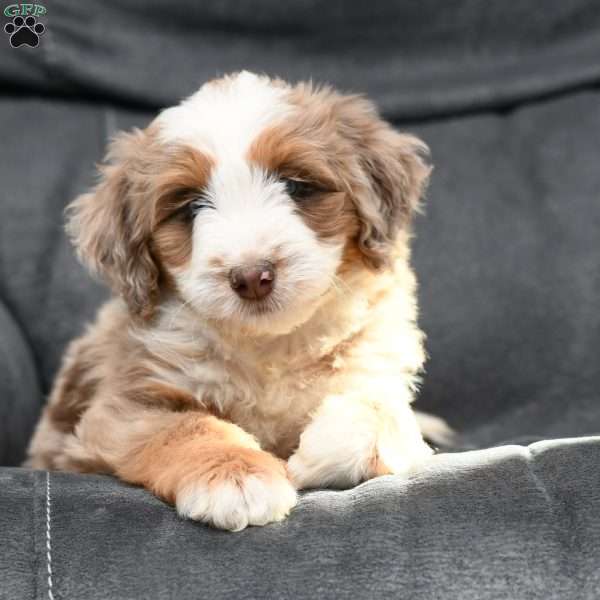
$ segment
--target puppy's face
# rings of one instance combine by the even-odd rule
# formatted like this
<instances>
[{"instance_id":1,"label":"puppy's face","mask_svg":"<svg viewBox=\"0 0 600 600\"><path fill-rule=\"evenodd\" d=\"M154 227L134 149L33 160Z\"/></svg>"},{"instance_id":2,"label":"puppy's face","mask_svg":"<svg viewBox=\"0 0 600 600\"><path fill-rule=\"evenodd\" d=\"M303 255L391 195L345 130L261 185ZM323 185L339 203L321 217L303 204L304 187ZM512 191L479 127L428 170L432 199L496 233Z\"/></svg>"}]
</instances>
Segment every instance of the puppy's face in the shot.
<instances>
[{"instance_id":1,"label":"puppy's face","mask_svg":"<svg viewBox=\"0 0 600 600\"><path fill-rule=\"evenodd\" d=\"M121 293L135 314L148 319L162 299L175 295L205 319L230 322L254 333L286 333L306 321L349 269L383 269L393 251L394 239L415 208L429 171L419 156L427 148L415 138L396 133L378 117L372 105L363 99L300 85L295 87L246 73L208 83L180 105L163 112L145 131L123 135L113 143L103 170L104 179L93 192L77 199L71 206L69 229L82 256Z\"/></svg>"}]
</instances>

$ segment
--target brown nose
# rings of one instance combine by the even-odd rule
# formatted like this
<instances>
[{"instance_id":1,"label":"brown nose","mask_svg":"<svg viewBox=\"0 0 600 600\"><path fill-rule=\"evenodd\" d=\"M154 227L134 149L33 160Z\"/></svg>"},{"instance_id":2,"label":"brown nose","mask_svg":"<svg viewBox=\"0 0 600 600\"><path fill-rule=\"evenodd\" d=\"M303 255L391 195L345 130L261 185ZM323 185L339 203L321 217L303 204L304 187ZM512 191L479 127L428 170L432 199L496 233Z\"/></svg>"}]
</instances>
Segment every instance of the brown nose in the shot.
<instances>
[{"instance_id":1,"label":"brown nose","mask_svg":"<svg viewBox=\"0 0 600 600\"><path fill-rule=\"evenodd\" d=\"M263 261L252 266L232 268L229 275L230 283L233 290L242 298L250 300L256 300L263 299L272 292L275 276L274 266L268 261Z\"/></svg>"}]
</instances>

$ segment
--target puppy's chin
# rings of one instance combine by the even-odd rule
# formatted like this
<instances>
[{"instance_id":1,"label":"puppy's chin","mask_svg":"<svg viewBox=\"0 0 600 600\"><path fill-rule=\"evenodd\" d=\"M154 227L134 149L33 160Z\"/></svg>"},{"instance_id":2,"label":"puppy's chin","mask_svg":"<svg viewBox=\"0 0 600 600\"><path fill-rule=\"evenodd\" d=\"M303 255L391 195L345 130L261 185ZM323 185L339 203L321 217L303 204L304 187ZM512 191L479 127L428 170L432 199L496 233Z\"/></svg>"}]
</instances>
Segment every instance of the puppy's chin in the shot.
<instances>
[{"instance_id":1,"label":"puppy's chin","mask_svg":"<svg viewBox=\"0 0 600 600\"><path fill-rule=\"evenodd\" d=\"M227 325L238 327L248 335L258 336L279 336L288 334L306 324L330 295L330 290L325 290L321 296L298 303L294 303L290 306L265 303L264 306L247 307L239 314L233 315L227 321Z\"/></svg>"}]
</instances>

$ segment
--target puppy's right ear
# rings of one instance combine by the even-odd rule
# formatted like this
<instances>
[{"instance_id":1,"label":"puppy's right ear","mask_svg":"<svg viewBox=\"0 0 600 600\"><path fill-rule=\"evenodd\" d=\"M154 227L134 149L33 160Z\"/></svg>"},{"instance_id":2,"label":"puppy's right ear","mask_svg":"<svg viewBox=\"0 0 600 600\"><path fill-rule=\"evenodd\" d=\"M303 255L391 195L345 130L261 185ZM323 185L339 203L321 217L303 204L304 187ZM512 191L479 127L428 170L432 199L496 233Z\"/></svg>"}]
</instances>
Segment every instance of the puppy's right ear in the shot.
<instances>
[{"instance_id":1,"label":"puppy's right ear","mask_svg":"<svg viewBox=\"0 0 600 600\"><path fill-rule=\"evenodd\" d=\"M106 279L116 293L120 294L134 314L146 319L152 315L158 292L159 271L151 255L149 242L152 229L152 215L147 202L142 202L144 190L138 189L145 170L140 161L147 144L146 133L137 130L132 133L119 135L111 144L104 164L100 167L101 181L91 192L81 195L67 207L67 232L75 246L79 257L91 270Z\"/></svg>"}]
</instances>

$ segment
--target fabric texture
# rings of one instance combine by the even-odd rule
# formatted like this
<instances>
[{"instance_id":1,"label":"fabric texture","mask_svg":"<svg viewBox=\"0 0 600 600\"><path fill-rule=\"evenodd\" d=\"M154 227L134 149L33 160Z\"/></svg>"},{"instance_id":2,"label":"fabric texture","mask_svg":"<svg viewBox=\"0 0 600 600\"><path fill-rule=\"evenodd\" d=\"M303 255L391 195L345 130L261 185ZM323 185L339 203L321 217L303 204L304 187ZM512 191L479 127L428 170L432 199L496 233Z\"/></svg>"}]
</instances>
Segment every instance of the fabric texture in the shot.
<instances>
[{"instance_id":1,"label":"fabric texture","mask_svg":"<svg viewBox=\"0 0 600 600\"><path fill-rule=\"evenodd\" d=\"M20 90L88 97L152 108L169 105L196 90L200 83L217 75L244 68L295 80L312 78L352 91L369 93L390 119L424 118L503 106L577 88L600 78L600 36L600 13L594 0L544 0L543 11L535 0L445 0L345 2L338 0L300 0L292 3L258 0L249 3L226 0L181 1L111 0L89 0L85 3L68 0L47 0L47 30L37 53L5 53L0 64L0 81Z\"/></svg>"},{"instance_id":2,"label":"fabric texture","mask_svg":"<svg viewBox=\"0 0 600 600\"><path fill-rule=\"evenodd\" d=\"M19 464L24 458L24 444L31 434L42 404L42 397L39 385L37 371L28 345L17 325L0 301L0 464Z\"/></svg>"},{"instance_id":3,"label":"fabric texture","mask_svg":"<svg viewBox=\"0 0 600 600\"><path fill-rule=\"evenodd\" d=\"M450 600L495 600L501 598L538 600L597 599L600 580L597 559L600 552L598 465L600 458L600 440L538 442L530 447L508 446L498 449L437 456L425 471L408 480L385 476L347 491L324 490L306 493L288 520L261 528L250 528L235 535L178 518L172 509L141 489L123 485L112 478L3 469L0 478L0 527L9 541L8 552L0 553L1 598L48 598L48 566L50 562L54 598L116 599L159 598L264 599L320 599L427 598Z\"/></svg>"},{"instance_id":4,"label":"fabric texture","mask_svg":"<svg viewBox=\"0 0 600 600\"><path fill-rule=\"evenodd\" d=\"M600 340L600 134L600 13L595 0L547 0L543 12L534 0L480 2L476 0L348 3L318 0L284 4L273 2L100 0L83 3L49 0L39 48L0 49L0 465L0 597L49 598L47 544L51 544L54 598L291 598L596 599L600 594L597 565L600 552L600 370L597 359ZM417 408L443 416L459 433L458 449L486 449L438 456L424 471L409 479L386 476L352 490L307 492L287 522L232 535L178 519L174 511L146 492L107 478L17 470L44 395L48 393L67 342L80 334L108 293L80 267L63 232L64 205L95 182L94 164L102 158L107 141L117 130L146 125L161 107L172 104L214 75L243 68L295 79L310 78L371 96L398 128L420 135L431 146L434 171L423 214L417 218L413 260L419 281L420 322L427 335L428 365Z\"/></svg>"}]
</instances>

